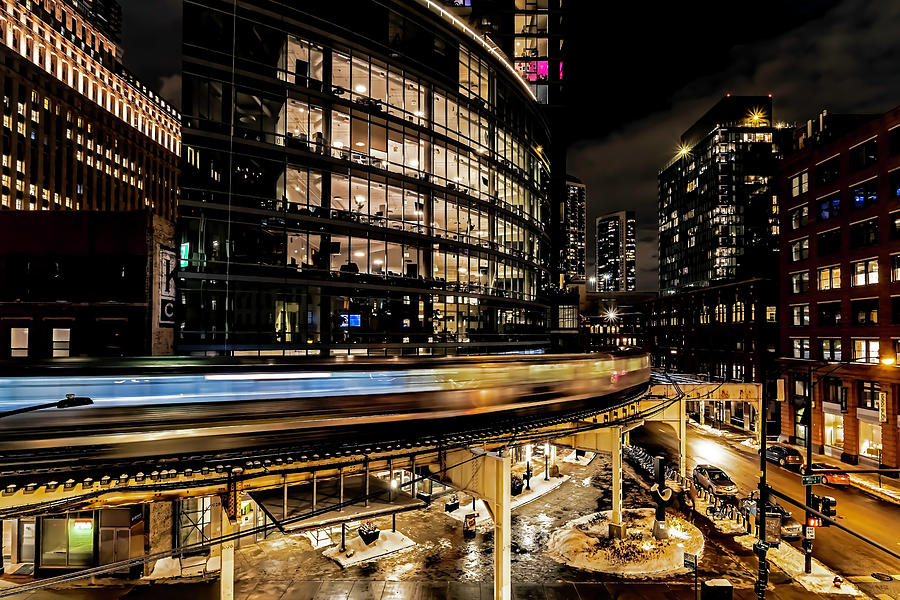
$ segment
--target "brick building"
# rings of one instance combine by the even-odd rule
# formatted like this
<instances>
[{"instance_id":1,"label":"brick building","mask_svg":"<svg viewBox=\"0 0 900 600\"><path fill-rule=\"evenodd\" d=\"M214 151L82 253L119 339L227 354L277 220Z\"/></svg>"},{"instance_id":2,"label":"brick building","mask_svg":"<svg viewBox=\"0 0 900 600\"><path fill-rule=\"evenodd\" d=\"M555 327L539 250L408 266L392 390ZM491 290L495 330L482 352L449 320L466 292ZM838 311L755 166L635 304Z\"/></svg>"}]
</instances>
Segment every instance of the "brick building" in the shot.
<instances>
[{"instance_id":1,"label":"brick building","mask_svg":"<svg viewBox=\"0 0 900 600\"><path fill-rule=\"evenodd\" d=\"M781 373L785 380L785 402L781 405L783 439L804 444L807 433L804 415L808 387L812 384L812 442L815 449L852 464L864 462L898 467L898 388L900 372L895 363L900 345L900 107L878 116L823 115L795 132L795 151L781 163L778 182L781 225L780 264L783 282L780 299Z\"/></svg>"}]
</instances>

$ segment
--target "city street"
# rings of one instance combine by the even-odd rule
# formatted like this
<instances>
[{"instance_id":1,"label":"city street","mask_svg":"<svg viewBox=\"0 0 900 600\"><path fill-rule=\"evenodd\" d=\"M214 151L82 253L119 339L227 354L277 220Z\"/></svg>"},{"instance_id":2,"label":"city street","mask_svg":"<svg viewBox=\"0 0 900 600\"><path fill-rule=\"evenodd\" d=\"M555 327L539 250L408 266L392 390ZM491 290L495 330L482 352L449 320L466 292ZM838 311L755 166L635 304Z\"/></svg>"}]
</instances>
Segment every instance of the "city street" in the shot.
<instances>
[{"instance_id":1,"label":"city street","mask_svg":"<svg viewBox=\"0 0 900 600\"><path fill-rule=\"evenodd\" d=\"M758 486L759 460L755 450L739 443L747 437L715 436L695 427L688 427L687 458L688 475L697 464L706 463L721 467L740 488L739 497L744 497ZM837 521L892 550L900 550L895 523L900 516L900 506L877 499L855 488L840 489L830 486L815 486L814 494L833 496L837 501ZM817 528L813 556L845 577L869 576L877 572L895 576L900 573L900 562L849 534L834 528ZM770 486L798 500L804 500L804 490L798 474L770 462L766 471ZM674 449L670 447L671 431L657 424L650 424L632 435L632 442L649 448L666 449L666 454L673 455ZM793 516L802 522L803 516L800 510L781 501ZM900 589L899 582L895 581L886 585L895 593ZM801 549L800 540L792 544Z\"/></svg>"}]
</instances>

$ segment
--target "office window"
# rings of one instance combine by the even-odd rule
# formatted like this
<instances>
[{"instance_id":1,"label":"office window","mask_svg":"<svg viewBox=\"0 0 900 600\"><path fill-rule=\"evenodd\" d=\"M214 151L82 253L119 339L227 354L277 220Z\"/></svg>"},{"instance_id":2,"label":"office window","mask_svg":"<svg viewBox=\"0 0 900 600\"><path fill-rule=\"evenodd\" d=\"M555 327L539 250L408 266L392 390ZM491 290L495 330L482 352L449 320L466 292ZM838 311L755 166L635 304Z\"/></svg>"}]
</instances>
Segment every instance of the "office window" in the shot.
<instances>
[{"instance_id":1,"label":"office window","mask_svg":"<svg viewBox=\"0 0 900 600\"><path fill-rule=\"evenodd\" d=\"M879 340L875 339L853 339L853 355L852 360L860 362L879 363Z\"/></svg>"},{"instance_id":2,"label":"office window","mask_svg":"<svg viewBox=\"0 0 900 600\"><path fill-rule=\"evenodd\" d=\"M766 321L771 323L776 322L777 318L777 307L773 306L766 306Z\"/></svg>"},{"instance_id":3,"label":"office window","mask_svg":"<svg viewBox=\"0 0 900 600\"><path fill-rule=\"evenodd\" d=\"M892 296L891 299L892 319L892 323L896 324L900 324L900 296Z\"/></svg>"},{"instance_id":4,"label":"office window","mask_svg":"<svg viewBox=\"0 0 900 600\"><path fill-rule=\"evenodd\" d=\"M66 328L52 328L52 357L68 357L70 354L70 329Z\"/></svg>"},{"instance_id":5,"label":"office window","mask_svg":"<svg viewBox=\"0 0 900 600\"><path fill-rule=\"evenodd\" d=\"M822 360L829 361L841 361L841 342L840 338L826 338L820 340L821 354Z\"/></svg>"},{"instance_id":6,"label":"office window","mask_svg":"<svg viewBox=\"0 0 900 600\"><path fill-rule=\"evenodd\" d=\"M850 194L852 201L852 208L859 209L874 205L877 201L877 179L872 179L855 186L850 190Z\"/></svg>"},{"instance_id":7,"label":"office window","mask_svg":"<svg viewBox=\"0 0 900 600\"><path fill-rule=\"evenodd\" d=\"M809 288L809 275L808 271L799 272L790 274L791 288L791 293L794 294L806 293Z\"/></svg>"},{"instance_id":8,"label":"office window","mask_svg":"<svg viewBox=\"0 0 900 600\"><path fill-rule=\"evenodd\" d=\"M876 284L878 283L878 262L876 258L854 262L850 264L851 274L851 284L855 287Z\"/></svg>"},{"instance_id":9,"label":"office window","mask_svg":"<svg viewBox=\"0 0 900 600\"><path fill-rule=\"evenodd\" d=\"M808 304L802 305L794 305L790 306L792 318L791 323L794 326L808 326L810 323L810 308Z\"/></svg>"},{"instance_id":10,"label":"office window","mask_svg":"<svg viewBox=\"0 0 900 600\"><path fill-rule=\"evenodd\" d=\"M900 254L896 254L891 256L892 281L900 281Z\"/></svg>"},{"instance_id":11,"label":"office window","mask_svg":"<svg viewBox=\"0 0 900 600\"><path fill-rule=\"evenodd\" d=\"M28 357L28 328L11 328L10 339L10 357Z\"/></svg>"},{"instance_id":12,"label":"office window","mask_svg":"<svg viewBox=\"0 0 900 600\"><path fill-rule=\"evenodd\" d=\"M745 315L745 306L743 302L737 300L732 307L732 322L739 323L744 321Z\"/></svg>"},{"instance_id":13,"label":"office window","mask_svg":"<svg viewBox=\"0 0 900 600\"><path fill-rule=\"evenodd\" d=\"M900 364L900 339L893 339L893 349L895 361L895 364Z\"/></svg>"},{"instance_id":14,"label":"office window","mask_svg":"<svg viewBox=\"0 0 900 600\"><path fill-rule=\"evenodd\" d=\"M896 169L889 174L889 196L896 198L900 197L900 169Z\"/></svg>"},{"instance_id":15,"label":"office window","mask_svg":"<svg viewBox=\"0 0 900 600\"><path fill-rule=\"evenodd\" d=\"M841 285L840 266L832 266L818 269L818 290L824 290L839 289Z\"/></svg>"},{"instance_id":16,"label":"office window","mask_svg":"<svg viewBox=\"0 0 900 600\"><path fill-rule=\"evenodd\" d=\"M791 182L792 198L807 192L809 183L808 178L808 172L806 171L792 177Z\"/></svg>"},{"instance_id":17,"label":"office window","mask_svg":"<svg viewBox=\"0 0 900 600\"><path fill-rule=\"evenodd\" d=\"M809 338L792 338L792 356L795 358L809 359L810 357Z\"/></svg>"},{"instance_id":18,"label":"office window","mask_svg":"<svg viewBox=\"0 0 900 600\"><path fill-rule=\"evenodd\" d=\"M877 161L877 138L873 138L854 147L849 150L849 161L850 171L854 172L875 164Z\"/></svg>"},{"instance_id":19,"label":"office window","mask_svg":"<svg viewBox=\"0 0 900 600\"><path fill-rule=\"evenodd\" d=\"M895 240L900 239L900 211L891 213L889 216L890 226L890 239Z\"/></svg>"},{"instance_id":20,"label":"office window","mask_svg":"<svg viewBox=\"0 0 900 600\"><path fill-rule=\"evenodd\" d=\"M839 252L841 249L841 229L833 229L833 230L822 232L817 235L817 252L818 256L825 256Z\"/></svg>"},{"instance_id":21,"label":"office window","mask_svg":"<svg viewBox=\"0 0 900 600\"><path fill-rule=\"evenodd\" d=\"M791 256L791 260L795 262L807 259L809 251L809 238L804 238L799 240L796 240L790 243Z\"/></svg>"},{"instance_id":22,"label":"office window","mask_svg":"<svg viewBox=\"0 0 900 600\"><path fill-rule=\"evenodd\" d=\"M793 209L790 213L791 223L791 227L795 230L807 225L809 221L809 209L807 205Z\"/></svg>"},{"instance_id":23,"label":"office window","mask_svg":"<svg viewBox=\"0 0 900 600\"><path fill-rule=\"evenodd\" d=\"M872 410L877 410L880 390L880 385L878 382L866 381L859 381L859 407L862 408Z\"/></svg>"},{"instance_id":24,"label":"office window","mask_svg":"<svg viewBox=\"0 0 900 600\"><path fill-rule=\"evenodd\" d=\"M851 300L851 308L854 324L863 326L874 325L878 325L878 320L879 302L877 298L868 299Z\"/></svg>"},{"instance_id":25,"label":"office window","mask_svg":"<svg viewBox=\"0 0 900 600\"><path fill-rule=\"evenodd\" d=\"M889 142L889 152L891 156L900 154L900 126L895 127L888 132Z\"/></svg>"},{"instance_id":26,"label":"office window","mask_svg":"<svg viewBox=\"0 0 900 600\"><path fill-rule=\"evenodd\" d=\"M840 200L839 195L836 194L829 197L817 201L817 215L820 220L827 220L836 217L840 214Z\"/></svg>"},{"instance_id":27,"label":"office window","mask_svg":"<svg viewBox=\"0 0 900 600\"><path fill-rule=\"evenodd\" d=\"M873 218L850 225L850 242L851 248L863 247L876 244L878 240L878 229L877 218Z\"/></svg>"},{"instance_id":28,"label":"office window","mask_svg":"<svg viewBox=\"0 0 900 600\"><path fill-rule=\"evenodd\" d=\"M816 166L816 181L819 186L831 184L839 179L840 175L840 156L836 156L821 163Z\"/></svg>"},{"instance_id":29,"label":"office window","mask_svg":"<svg viewBox=\"0 0 900 600\"><path fill-rule=\"evenodd\" d=\"M830 302L817 303L818 317L818 326L835 326L840 324L842 315L841 310L841 305L840 301L834 301Z\"/></svg>"},{"instance_id":30,"label":"office window","mask_svg":"<svg viewBox=\"0 0 900 600\"><path fill-rule=\"evenodd\" d=\"M727 308L725 304L718 304L715 308L715 318L716 322L725 323L727 322Z\"/></svg>"}]
</instances>

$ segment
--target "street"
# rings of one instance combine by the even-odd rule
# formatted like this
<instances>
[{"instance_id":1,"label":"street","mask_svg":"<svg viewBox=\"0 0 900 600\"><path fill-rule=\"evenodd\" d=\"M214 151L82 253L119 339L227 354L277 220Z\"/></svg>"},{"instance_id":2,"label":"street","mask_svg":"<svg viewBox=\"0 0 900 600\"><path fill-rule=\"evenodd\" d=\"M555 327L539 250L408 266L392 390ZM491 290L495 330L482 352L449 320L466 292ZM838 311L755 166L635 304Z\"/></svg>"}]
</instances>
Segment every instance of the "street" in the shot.
<instances>
[{"instance_id":1,"label":"street","mask_svg":"<svg viewBox=\"0 0 900 600\"><path fill-rule=\"evenodd\" d=\"M877 499L855 488L842 489L829 486L815 486L814 494L833 496L837 501L837 520L842 524L892 550L900 550L897 535L896 523L900 515L900 506ZM740 488L739 497L744 497L758 487L759 459L756 450L739 444L742 439L711 435L696 427L688 427L687 450L687 464L688 476L696 464L706 463L721 467ZM900 574L900 562L849 534L833 528L817 528L813 553L814 557L844 576L871 575L876 572L892 575ZM770 462L767 468L767 480L773 488L802 501L805 493L799 475ZM649 449L662 450L673 457L671 430L659 424L647 424L640 431L632 433L632 441ZM801 510L782 501L783 505L800 521L804 520ZM798 539L793 545L801 549L801 543Z\"/></svg>"}]
</instances>

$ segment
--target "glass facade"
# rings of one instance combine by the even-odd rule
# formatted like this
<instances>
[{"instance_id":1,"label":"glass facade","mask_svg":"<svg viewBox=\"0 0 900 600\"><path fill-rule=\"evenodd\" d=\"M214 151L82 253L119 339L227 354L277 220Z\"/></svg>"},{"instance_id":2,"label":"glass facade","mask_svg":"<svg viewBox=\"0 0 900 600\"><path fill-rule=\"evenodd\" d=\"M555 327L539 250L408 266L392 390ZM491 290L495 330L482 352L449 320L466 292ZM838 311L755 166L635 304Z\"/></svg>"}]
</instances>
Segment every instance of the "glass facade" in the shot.
<instances>
[{"instance_id":1,"label":"glass facade","mask_svg":"<svg viewBox=\"0 0 900 600\"><path fill-rule=\"evenodd\" d=\"M549 310L541 298L550 289L548 219L549 164L540 150L550 142L538 105L512 71L466 34L424 7L399 11L369 1L351 9L341 3L287 9L289 19L275 19L251 3L234 18L205 2L185 2L185 21L199 24L185 32L183 180L179 240L182 258L178 347L182 352L348 353L438 353L463 346L485 348L517 340L542 345Z\"/></svg>"},{"instance_id":2,"label":"glass facade","mask_svg":"<svg viewBox=\"0 0 900 600\"><path fill-rule=\"evenodd\" d=\"M622 211L596 218L596 291L634 291L636 287L636 220L634 211Z\"/></svg>"}]
</instances>

